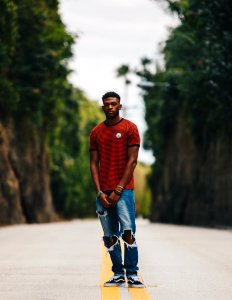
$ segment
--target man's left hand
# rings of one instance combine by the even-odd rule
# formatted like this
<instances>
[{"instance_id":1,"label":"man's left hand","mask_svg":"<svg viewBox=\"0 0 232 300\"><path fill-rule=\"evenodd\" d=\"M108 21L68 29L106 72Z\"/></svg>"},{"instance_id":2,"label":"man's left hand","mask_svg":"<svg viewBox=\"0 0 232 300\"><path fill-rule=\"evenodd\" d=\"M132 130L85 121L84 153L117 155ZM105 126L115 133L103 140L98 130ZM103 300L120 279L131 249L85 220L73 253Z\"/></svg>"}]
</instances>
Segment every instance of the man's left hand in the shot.
<instances>
[{"instance_id":1,"label":"man's left hand","mask_svg":"<svg viewBox=\"0 0 232 300\"><path fill-rule=\"evenodd\" d=\"M108 200L109 203L110 201L111 206L115 206L117 202L120 198L121 195L117 195L114 191L109 195Z\"/></svg>"}]
</instances>

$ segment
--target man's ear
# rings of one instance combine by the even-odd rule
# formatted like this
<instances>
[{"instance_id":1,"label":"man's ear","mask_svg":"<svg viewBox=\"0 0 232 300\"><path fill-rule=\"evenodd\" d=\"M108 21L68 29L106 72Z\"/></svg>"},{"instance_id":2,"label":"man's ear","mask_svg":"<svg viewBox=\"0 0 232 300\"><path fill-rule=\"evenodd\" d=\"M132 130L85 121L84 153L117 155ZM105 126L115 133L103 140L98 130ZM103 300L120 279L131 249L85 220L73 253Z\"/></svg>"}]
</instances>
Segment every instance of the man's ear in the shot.
<instances>
[{"instance_id":1,"label":"man's ear","mask_svg":"<svg viewBox=\"0 0 232 300\"><path fill-rule=\"evenodd\" d=\"M101 106L101 108L104 112L104 106Z\"/></svg>"},{"instance_id":2,"label":"man's ear","mask_svg":"<svg viewBox=\"0 0 232 300\"><path fill-rule=\"evenodd\" d=\"M122 108L122 104L120 104L119 109L120 111Z\"/></svg>"}]
</instances>

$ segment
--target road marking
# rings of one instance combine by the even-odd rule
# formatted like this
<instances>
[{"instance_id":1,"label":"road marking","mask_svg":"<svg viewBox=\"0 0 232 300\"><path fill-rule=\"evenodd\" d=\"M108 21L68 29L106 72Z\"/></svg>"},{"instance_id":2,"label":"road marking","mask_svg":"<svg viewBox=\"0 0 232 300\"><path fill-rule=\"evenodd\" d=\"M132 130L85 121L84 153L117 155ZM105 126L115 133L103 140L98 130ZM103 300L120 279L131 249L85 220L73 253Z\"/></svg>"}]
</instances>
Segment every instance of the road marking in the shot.
<instances>
[{"instance_id":1,"label":"road marking","mask_svg":"<svg viewBox=\"0 0 232 300\"><path fill-rule=\"evenodd\" d=\"M130 295L132 300L149 300L151 299L146 289L147 288L128 288ZM122 252L124 253L124 251ZM124 258L124 254L123 255ZM124 247L123 248L124 250Z\"/></svg>"},{"instance_id":2,"label":"road marking","mask_svg":"<svg viewBox=\"0 0 232 300\"><path fill-rule=\"evenodd\" d=\"M125 292L123 288L113 287L104 287L104 282L108 280L112 275L113 277L113 273L111 270L112 264L109 253L107 253L103 243L101 244L102 260L102 265L100 281L101 293L101 300L119 300L121 299L120 295L120 289L122 294L121 296L126 296ZM151 300L151 299L146 288L128 288L129 292L128 296L130 295L131 299L134 300ZM122 251L122 255L124 258L124 244L121 240L121 245Z\"/></svg>"},{"instance_id":3,"label":"road marking","mask_svg":"<svg viewBox=\"0 0 232 300\"><path fill-rule=\"evenodd\" d=\"M148 293L146 288L129 288L129 290L131 297L132 300L151 300L151 299Z\"/></svg>"},{"instance_id":4,"label":"road marking","mask_svg":"<svg viewBox=\"0 0 232 300\"><path fill-rule=\"evenodd\" d=\"M108 280L109 280L110 277L113 276L113 272L111 270L112 265L109 253L107 253L103 244L103 242L101 246L102 256L102 265L100 281L101 293L101 300L120 300L120 293L118 287L104 287L104 282Z\"/></svg>"}]
</instances>

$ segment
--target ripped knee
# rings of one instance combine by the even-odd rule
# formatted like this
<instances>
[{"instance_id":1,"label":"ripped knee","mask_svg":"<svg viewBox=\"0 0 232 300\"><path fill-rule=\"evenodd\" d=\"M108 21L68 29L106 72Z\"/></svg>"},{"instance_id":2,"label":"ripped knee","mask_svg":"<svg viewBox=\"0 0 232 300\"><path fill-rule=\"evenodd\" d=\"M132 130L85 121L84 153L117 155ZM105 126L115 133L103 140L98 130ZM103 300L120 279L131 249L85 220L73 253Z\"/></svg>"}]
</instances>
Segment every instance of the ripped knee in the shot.
<instances>
[{"instance_id":1,"label":"ripped knee","mask_svg":"<svg viewBox=\"0 0 232 300\"><path fill-rule=\"evenodd\" d=\"M105 210L101 210L103 211L96 211L96 212L98 216L99 217L103 217L107 215L107 211Z\"/></svg>"},{"instance_id":2,"label":"ripped knee","mask_svg":"<svg viewBox=\"0 0 232 300\"><path fill-rule=\"evenodd\" d=\"M117 236L113 236L107 237L109 236L104 236L103 238L104 244L108 251L112 251L117 243L118 243L118 238Z\"/></svg>"},{"instance_id":3,"label":"ripped knee","mask_svg":"<svg viewBox=\"0 0 232 300\"><path fill-rule=\"evenodd\" d=\"M135 240L134 233L133 234L132 230L124 230L123 235L122 233L122 238L124 242L125 242L127 246L132 247L137 247Z\"/></svg>"}]
</instances>

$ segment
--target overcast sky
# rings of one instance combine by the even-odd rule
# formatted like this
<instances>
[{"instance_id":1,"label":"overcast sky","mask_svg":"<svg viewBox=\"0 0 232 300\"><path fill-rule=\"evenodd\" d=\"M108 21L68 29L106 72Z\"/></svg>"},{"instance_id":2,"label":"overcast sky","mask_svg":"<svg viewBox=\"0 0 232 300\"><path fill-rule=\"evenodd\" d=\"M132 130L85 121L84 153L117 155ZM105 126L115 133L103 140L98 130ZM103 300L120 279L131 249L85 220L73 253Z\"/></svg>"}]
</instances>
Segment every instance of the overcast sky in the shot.
<instances>
[{"instance_id":1,"label":"overcast sky","mask_svg":"<svg viewBox=\"0 0 232 300\"><path fill-rule=\"evenodd\" d=\"M60 0L60 10L63 22L66 24L68 31L79 36L74 47L74 57L69 65L73 71L70 77L70 81L76 86L82 89L90 99L98 101L101 105L101 96L107 91L115 91L121 95L123 105L132 108L127 110L125 117L136 123L142 136L146 128L144 118L144 105L140 93L140 89L136 86L138 82L137 78L131 76L132 83L129 87L127 96L125 95L123 83L122 79L116 78L116 71L117 67L123 64L129 64L132 68L139 66L140 58L146 56L157 59L161 59L159 52L159 43L165 41L168 35L168 28L175 26L177 24L177 20L161 6L160 1L149 0ZM148 163L152 162L153 158L150 152L141 149L139 159Z\"/></svg>"}]
</instances>

